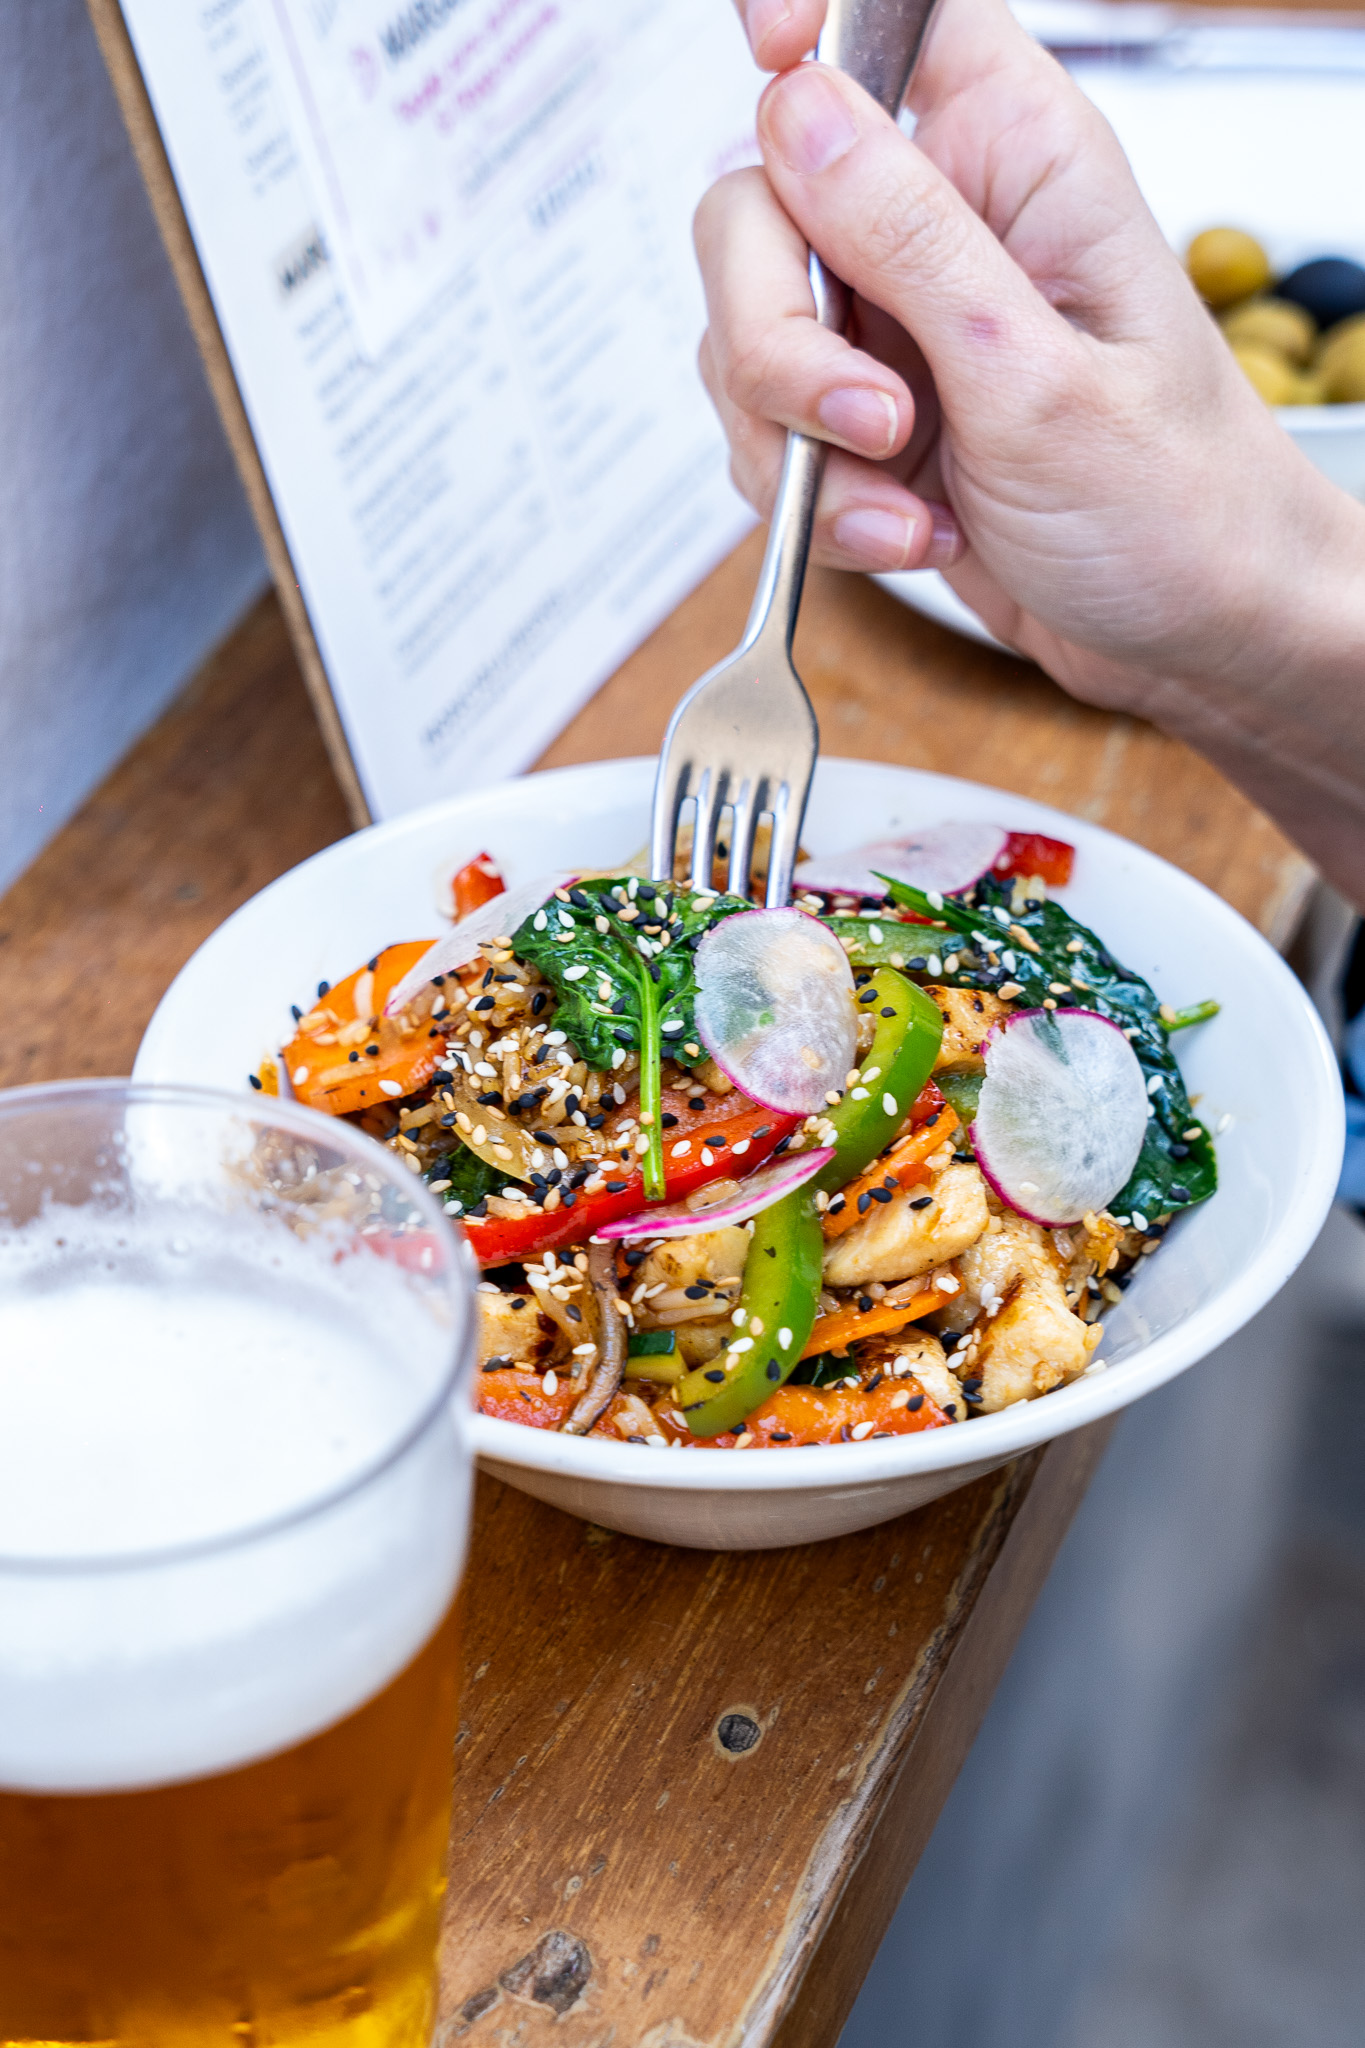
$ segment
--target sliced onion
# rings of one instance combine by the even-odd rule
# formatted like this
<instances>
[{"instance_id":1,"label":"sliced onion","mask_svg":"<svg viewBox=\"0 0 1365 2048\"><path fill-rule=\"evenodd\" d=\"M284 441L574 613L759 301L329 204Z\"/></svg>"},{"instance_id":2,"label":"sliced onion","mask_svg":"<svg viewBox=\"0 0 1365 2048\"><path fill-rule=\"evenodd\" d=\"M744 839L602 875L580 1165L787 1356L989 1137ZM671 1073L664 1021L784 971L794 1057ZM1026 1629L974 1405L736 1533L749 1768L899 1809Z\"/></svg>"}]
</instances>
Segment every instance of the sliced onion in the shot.
<instances>
[{"instance_id":1,"label":"sliced onion","mask_svg":"<svg viewBox=\"0 0 1365 2048\"><path fill-rule=\"evenodd\" d=\"M966 821L927 826L917 833L868 843L852 850L803 862L795 869L795 885L824 893L882 900L887 892L883 876L944 895L967 889L989 871L1006 847L1008 836L1004 829L988 823Z\"/></svg>"},{"instance_id":2,"label":"sliced onion","mask_svg":"<svg viewBox=\"0 0 1365 2048\"><path fill-rule=\"evenodd\" d=\"M1149 1100L1142 1068L1122 1029L1092 1010L1017 1011L991 1033L985 1044L985 1074L971 1136L981 1170L1003 1201L1028 1219L1052 1228L1067 1225L1106 1208L1130 1178L1146 1134Z\"/></svg>"},{"instance_id":3,"label":"sliced onion","mask_svg":"<svg viewBox=\"0 0 1365 2048\"><path fill-rule=\"evenodd\" d=\"M491 939L504 936L510 937L525 919L539 910L572 874L557 873L532 879L489 899L439 938L394 987L385 1005L384 1015L394 1016L433 979L459 970L480 954Z\"/></svg>"},{"instance_id":4,"label":"sliced onion","mask_svg":"<svg viewBox=\"0 0 1365 2048\"><path fill-rule=\"evenodd\" d=\"M602 1224L595 1235L602 1240L624 1240L655 1237L679 1237L702 1234L720 1227L744 1223L812 1179L833 1156L833 1149L826 1147L786 1157L753 1173L721 1199L700 1209L689 1208L687 1201L653 1208ZM707 1192L703 1187L691 1199Z\"/></svg>"},{"instance_id":5,"label":"sliced onion","mask_svg":"<svg viewBox=\"0 0 1365 2048\"><path fill-rule=\"evenodd\" d=\"M736 913L708 931L695 955L698 991L694 1014L698 1036L721 1069L749 1098L773 1110L810 1115L825 1108L828 1092L842 1090L855 1059L857 1030L853 974L843 947L827 927L801 910L789 908Z\"/></svg>"}]
</instances>

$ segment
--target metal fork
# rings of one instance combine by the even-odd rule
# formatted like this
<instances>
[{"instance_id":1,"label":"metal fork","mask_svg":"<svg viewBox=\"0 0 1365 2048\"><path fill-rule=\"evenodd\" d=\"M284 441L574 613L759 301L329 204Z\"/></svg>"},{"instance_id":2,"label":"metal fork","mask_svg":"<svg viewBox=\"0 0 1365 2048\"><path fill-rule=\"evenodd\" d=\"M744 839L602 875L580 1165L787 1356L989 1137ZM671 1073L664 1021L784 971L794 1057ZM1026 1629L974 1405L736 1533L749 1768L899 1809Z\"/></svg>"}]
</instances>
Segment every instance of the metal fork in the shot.
<instances>
[{"instance_id":1,"label":"metal fork","mask_svg":"<svg viewBox=\"0 0 1365 2048\"><path fill-rule=\"evenodd\" d=\"M772 820L765 902L771 908L789 901L799 839L819 745L818 723L791 654L809 552L814 511L827 451L825 443L793 431L789 435L764 557L745 632L736 651L693 684L673 714L661 750L653 803L650 873L655 880L672 879L681 810L690 798L696 805L688 879L695 890L710 888L722 811L731 811L727 889L748 895L755 834L762 815ZM898 117L935 0L831 0L816 57L849 73L891 116ZM848 314L849 292L811 252L809 273L819 322L842 333Z\"/></svg>"}]
</instances>

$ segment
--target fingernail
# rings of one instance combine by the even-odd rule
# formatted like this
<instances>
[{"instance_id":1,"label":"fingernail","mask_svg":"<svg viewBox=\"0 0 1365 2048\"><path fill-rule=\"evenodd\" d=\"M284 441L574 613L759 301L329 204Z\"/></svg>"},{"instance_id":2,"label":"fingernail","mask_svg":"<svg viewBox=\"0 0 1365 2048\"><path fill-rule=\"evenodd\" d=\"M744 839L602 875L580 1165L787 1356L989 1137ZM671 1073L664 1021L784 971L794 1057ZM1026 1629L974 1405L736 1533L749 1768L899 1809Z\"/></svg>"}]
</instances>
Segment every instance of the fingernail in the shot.
<instances>
[{"instance_id":1,"label":"fingernail","mask_svg":"<svg viewBox=\"0 0 1365 2048\"><path fill-rule=\"evenodd\" d=\"M849 151L857 140L857 127L839 90L818 69L802 66L787 74L769 93L761 110L762 121L771 137L774 148L789 168L801 175L813 175L829 167Z\"/></svg>"},{"instance_id":2,"label":"fingernail","mask_svg":"<svg viewBox=\"0 0 1365 2048\"><path fill-rule=\"evenodd\" d=\"M930 501L925 504L931 518L931 538L925 553L923 566L935 569L944 569L956 563L966 551L965 538L950 507Z\"/></svg>"},{"instance_id":3,"label":"fingernail","mask_svg":"<svg viewBox=\"0 0 1365 2048\"><path fill-rule=\"evenodd\" d=\"M791 11L785 0L749 0L745 10L745 22L751 48L757 53L768 36L790 18Z\"/></svg>"},{"instance_id":4,"label":"fingernail","mask_svg":"<svg viewBox=\"0 0 1365 2048\"><path fill-rule=\"evenodd\" d=\"M876 458L889 454L897 436L899 421L896 404L889 394L873 389L848 387L829 392L820 401L817 416L821 425L840 439Z\"/></svg>"},{"instance_id":5,"label":"fingernail","mask_svg":"<svg viewBox=\"0 0 1365 2048\"><path fill-rule=\"evenodd\" d=\"M840 514L833 524L833 537L839 547L868 565L886 570L900 569L905 565L915 541L917 522L913 516L875 508L855 508Z\"/></svg>"}]
</instances>

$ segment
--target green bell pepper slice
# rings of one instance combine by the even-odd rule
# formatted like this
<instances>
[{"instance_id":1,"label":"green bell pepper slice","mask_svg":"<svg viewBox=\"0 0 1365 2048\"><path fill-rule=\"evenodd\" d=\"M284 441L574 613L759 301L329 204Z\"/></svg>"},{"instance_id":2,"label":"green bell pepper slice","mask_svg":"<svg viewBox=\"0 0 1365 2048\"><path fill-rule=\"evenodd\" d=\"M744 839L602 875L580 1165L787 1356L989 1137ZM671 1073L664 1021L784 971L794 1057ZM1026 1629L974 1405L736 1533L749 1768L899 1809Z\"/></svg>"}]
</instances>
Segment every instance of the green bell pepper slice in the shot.
<instances>
[{"instance_id":1,"label":"green bell pepper slice","mask_svg":"<svg viewBox=\"0 0 1365 2048\"><path fill-rule=\"evenodd\" d=\"M814 1323L821 1286L824 1242L816 1191L833 1192L860 1174L890 1141L931 1073L942 1037L942 1016L930 998L896 971L882 967L858 993L877 1020L873 1041L855 1083L827 1113L834 1130L834 1157L810 1182L758 1214L745 1264L733 1338L714 1364L683 1376L676 1396L693 1435L709 1438L742 1425L744 1418L788 1378L800 1359Z\"/></svg>"}]
</instances>

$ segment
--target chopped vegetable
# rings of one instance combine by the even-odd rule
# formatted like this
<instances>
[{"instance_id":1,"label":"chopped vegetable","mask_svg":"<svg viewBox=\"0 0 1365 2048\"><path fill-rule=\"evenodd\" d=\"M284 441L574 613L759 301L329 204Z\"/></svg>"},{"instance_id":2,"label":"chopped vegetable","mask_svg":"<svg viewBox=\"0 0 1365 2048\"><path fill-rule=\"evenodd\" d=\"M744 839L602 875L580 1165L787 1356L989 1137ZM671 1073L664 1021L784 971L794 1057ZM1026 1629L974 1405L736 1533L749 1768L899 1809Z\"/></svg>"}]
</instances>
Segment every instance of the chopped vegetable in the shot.
<instances>
[{"instance_id":1,"label":"chopped vegetable","mask_svg":"<svg viewBox=\"0 0 1365 2048\"><path fill-rule=\"evenodd\" d=\"M813 1322L801 1356L815 1356L825 1352L845 1352L849 1345L863 1338L899 1329L948 1305L954 1298L957 1288L947 1289L930 1284L927 1288L912 1280L888 1291L867 1310L856 1307L818 1318Z\"/></svg>"},{"instance_id":2,"label":"chopped vegetable","mask_svg":"<svg viewBox=\"0 0 1365 2048\"><path fill-rule=\"evenodd\" d=\"M1003 850L992 864L992 872L998 877L1028 879L1035 876L1050 887L1063 887L1071 880L1075 853L1073 845L1039 833L1025 832L1008 832Z\"/></svg>"},{"instance_id":3,"label":"chopped vegetable","mask_svg":"<svg viewBox=\"0 0 1365 2048\"><path fill-rule=\"evenodd\" d=\"M902 1188L928 1179L925 1161L956 1132L959 1120L957 1111L945 1102L927 1124L921 1125L891 1147L860 1176L842 1189L823 1216L823 1233L827 1239L842 1235L861 1219L875 1190Z\"/></svg>"},{"instance_id":4,"label":"chopped vegetable","mask_svg":"<svg viewBox=\"0 0 1365 2048\"><path fill-rule=\"evenodd\" d=\"M1000 827L976 820L928 826L910 835L873 842L839 855L805 860L795 869L795 886L824 894L854 896L867 900L885 898L887 875L922 888L946 893L967 888L994 866L997 872L1017 872L998 865L1006 857L1011 840L1022 836L1006 834Z\"/></svg>"},{"instance_id":5,"label":"chopped vegetable","mask_svg":"<svg viewBox=\"0 0 1365 2048\"><path fill-rule=\"evenodd\" d=\"M459 869L453 878L451 886L452 901L456 922L462 921L487 902L505 893L506 885L500 870L487 852L478 855Z\"/></svg>"},{"instance_id":6,"label":"chopped vegetable","mask_svg":"<svg viewBox=\"0 0 1365 2048\"><path fill-rule=\"evenodd\" d=\"M1051 1227L1066 1226L1105 1209L1130 1177L1144 1141L1150 1103L1141 1065L1119 1027L1092 1010L1019 1011L992 1032L986 1046L986 1071L971 1135L979 1166L1002 1199L1027 1219Z\"/></svg>"},{"instance_id":7,"label":"chopped vegetable","mask_svg":"<svg viewBox=\"0 0 1365 2048\"><path fill-rule=\"evenodd\" d=\"M611 1174L597 1191L573 1190L552 1209L529 1207L524 1215L461 1218L478 1262L486 1267L521 1261L557 1247L588 1240L609 1220L638 1213L644 1199L643 1178L638 1167ZM666 1195L677 1201L717 1180L734 1176L736 1154L758 1167L798 1128L799 1119L784 1117L737 1097L725 1113L708 1119L698 1135L677 1143L688 1147L684 1154L671 1144L665 1162Z\"/></svg>"},{"instance_id":8,"label":"chopped vegetable","mask_svg":"<svg viewBox=\"0 0 1365 2048\"><path fill-rule=\"evenodd\" d=\"M623 1047L638 1052L640 1061L641 1124L649 1139L643 1171L644 1199L657 1202L666 1196L660 1114L661 1054L690 1065L702 1057L693 1035L693 1008L697 992L693 949L719 920L751 909L745 898L692 893L627 876L584 879L571 889L561 888L514 932L515 956L537 967L555 989L558 999L556 1022L587 1062L607 1071Z\"/></svg>"},{"instance_id":9,"label":"chopped vegetable","mask_svg":"<svg viewBox=\"0 0 1365 2048\"><path fill-rule=\"evenodd\" d=\"M295 1099L310 1107L335 1115L349 1114L408 1096L432 1077L445 1050L444 1038L425 1012L417 1019L382 1014L394 988L401 986L413 963L427 954L429 942L417 941L387 947L365 965L328 990L299 1021L296 1036L280 1055Z\"/></svg>"},{"instance_id":10,"label":"chopped vegetable","mask_svg":"<svg viewBox=\"0 0 1365 2048\"><path fill-rule=\"evenodd\" d=\"M479 957L493 939L510 936L515 927L548 899L562 878L554 874L537 878L486 899L422 952L388 997L385 1013L391 1015L415 998L427 983L457 972Z\"/></svg>"},{"instance_id":11,"label":"chopped vegetable","mask_svg":"<svg viewBox=\"0 0 1365 2048\"><path fill-rule=\"evenodd\" d=\"M684 1203L647 1207L636 1214L604 1224L598 1234L607 1241L643 1238L670 1238L702 1234L723 1226L746 1222L814 1178L835 1154L829 1147L788 1155L778 1163L747 1175L726 1198L696 1209Z\"/></svg>"},{"instance_id":12,"label":"chopped vegetable","mask_svg":"<svg viewBox=\"0 0 1365 2048\"><path fill-rule=\"evenodd\" d=\"M956 986L993 988L1013 981L1032 1001L1071 1003L1097 1012L1121 1027L1141 1064L1153 1107L1137 1163L1127 1184L1114 1196L1115 1213L1159 1216L1208 1199L1218 1184L1213 1141L1193 1113L1156 995L1142 978L1115 961L1100 939L1053 900L1013 912L1011 885L988 878L975 887L970 902L946 896L936 904L917 891L892 883L891 894L897 902L950 928L933 942L958 947L958 966L950 971L944 958L937 978Z\"/></svg>"},{"instance_id":13,"label":"chopped vegetable","mask_svg":"<svg viewBox=\"0 0 1365 2048\"><path fill-rule=\"evenodd\" d=\"M937 1007L922 990L888 967L875 972L858 992L872 998L863 1006L875 1016L876 1026L870 1048L850 1086L823 1119L832 1130L836 1156L819 1177L816 1185L828 1193L841 1188L864 1171L891 1141L927 1082L942 1039L943 1019Z\"/></svg>"},{"instance_id":14,"label":"chopped vegetable","mask_svg":"<svg viewBox=\"0 0 1365 2048\"><path fill-rule=\"evenodd\" d=\"M696 1027L700 1039L725 1074L754 1099L775 1108L809 1115L821 1111L841 1089L856 1050L857 1028L853 979L845 951L822 923L802 910L747 910L710 930L696 951Z\"/></svg>"}]
</instances>

